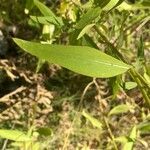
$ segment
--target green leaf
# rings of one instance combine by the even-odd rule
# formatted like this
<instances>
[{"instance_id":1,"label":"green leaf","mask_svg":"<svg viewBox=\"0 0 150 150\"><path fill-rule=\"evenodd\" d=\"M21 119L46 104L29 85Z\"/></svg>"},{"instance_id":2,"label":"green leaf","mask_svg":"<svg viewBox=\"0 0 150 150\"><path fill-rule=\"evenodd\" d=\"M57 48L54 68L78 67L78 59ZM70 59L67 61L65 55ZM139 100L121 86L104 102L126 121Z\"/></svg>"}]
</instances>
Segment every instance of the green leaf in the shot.
<instances>
[{"instance_id":1,"label":"green leaf","mask_svg":"<svg viewBox=\"0 0 150 150\"><path fill-rule=\"evenodd\" d=\"M135 125L132 129L127 143L124 144L123 149L124 150L132 150L133 148L134 143L137 136L137 130Z\"/></svg>"},{"instance_id":2,"label":"green leaf","mask_svg":"<svg viewBox=\"0 0 150 150\"><path fill-rule=\"evenodd\" d=\"M129 106L124 104L120 105L119 105L115 107L109 112L109 116L112 115L114 115L128 112L132 107L133 109L133 106Z\"/></svg>"},{"instance_id":3,"label":"green leaf","mask_svg":"<svg viewBox=\"0 0 150 150\"><path fill-rule=\"evenodd\" d=\"M34 0L34 4L37 6L41 13L45 16L50 16L55 18L56 17L54 13L46 6L44 4L37 0Z\"/></svg>"},{"instance_id":4,"label":"green leaf","mask_svg":"<svg viewBox=\"0 0 150 150\"><path fill-rule=\"evenodd\" d=\"M40 17L34 16L30 16L30 17L34 22L39 23L45 25L49 25L53 24L59 26L61 25L62 27L63 23L62 21L61 18L57 18L61 21L58 21L62 23L60 25L53 17L49 16Z\"/></svg>"},{"instance_id":5,"label":"green leaf","mask_svg":"<svg viewBox=\"0 0 150 150\"><path fill-rule=\"evenodd\" d=\"M150 76L146 73L144 73L144 77L148 84L150 85Z\"/></svg>"},{"instance_id":6,"label":"green leaf","mask_svg":"<svg viewBox=\"0 0 150 150\"><path fill-rule=\"evenodd\" d=\"M132 147L133 149L133 144L135 143L131 142L128 142L126 143L125 143L122 150L133 150Z\"/></svg>"},{"instance_id":7,"label":"green leaf","mask_svg":"<svg viewBox=\"0 0 150 150\"><path fill-rule=\"evenodd\" d=\"M94 41L93 41L92 37L91 37L86 34L83 36L82 43L83 44L81 45L86 46L92 47L98 49L98 47Z\"/></svg>"},{"instance_id":8,"label":"green leaf","mask_svg":"<svg viewBox=\"0 0 150 150\"><path fill-rule=\"evenodd\" d=\"M123 0L119 0L115 7L119 6L120 5L125 1Z\"/></svg>"},{"instance_id":9,"label":"green leaf","mask_svg":"<svg viewBox=\"0 0 150 150\"><path fill-rule=\"evenodd\" d=\"M140 123L137 127L140 131L140 132L145 133L150 133L150 121L148 122L144 122Z\"/></svg>"},{"instance_id":10,"label":"green leaf","mask_svg":"<svg viewBox=\"0 0 150 150\"><path fill-rule=\"evenodd\" d=\"M95 20L100 14L101 12L101 8L99 7L95 7L97 8L92 8L90 9L84 14L83 15L79 21L76 26L77 29L83 29L86 25L91 24L91 22Z\"/></svg>"},{"instance_id":11,"label":"green leaf","mask_svg":"<svg viewBox=\"0 0 150 150\"><path fill-rule=\"evenodd\" d=\"M96 24L88 24L90 25L86 25L81 31L77 38L78 39L79 39L85 34L88 32L89 32L89 30Z\"/></svg>"},{"instance_id":12,"label":"green leaf","mask_svg":"<svg viewBox=\"0 0 150 150\"><path fill-rule=\"evenodd\" d=\"M0 137L3 138L4 138L15 141L22 142L30 141L32 139L30 138L22 132L20 131L14 130L10 130L0 129Z\"/></svg>"},{"instance_id":13,"label":"green leaf","mask_svg":"<svg viewBox=\"0 0 150 150\"><path fill-rule=\"evenodd\" d=\"M108 4L102 9L105 10L110 10L116 6L118 4L119 0L110 0Z\"/></svg>"},{"instance_id":14,"label":"green leaf","mask_svg":"<svg viewBox=\"0 0 150 150\"><path fill-rule=\"evenodd\" d=\"M39 128L37 131L40 135L47 136L53 135L52 134L52 130L50 128L42 127L43 128Z\"/></svg>"},{"instance_id":15,"label":"green leaf","mask_svg":"<svg viewBox=\"0 0 150 150\"><path fill-rule=\"evenodd\" d=\"M111 0L94 0L95 5L96 5L102 8L106 6Z\"/></svg>"},{"instance_id":16,"label":"green leaf","mask_svg":"<svg viewBox=\"0 0 150 150\"><path fill-rule=\"evenodd\" d=\"M143 37L141 35L140 40L138 43L138 49L137 56L140 61L144 61L144 46Z\"/></svg>"},{"instance_id":17,"label":"green leaf","mask_svg":"<svg viewBox=\"0 0 150 150\"><path fill-rule=\"evenodd\" d=\"M150 9L150 1L148 0L143 0L142 2L141 0L141 5L147 7L149 7Z\"/></svg>"},{"instance_id":18,"label":"green leaf","mask_svg":"<svg viewBox=\"0 0 150 150\"><path fill-rule=\"evenodd\" d=\"M102 123L100 121L93 117L89 114L84 111L83 110L82 114L86 119L90 121L93 126L98 128L101 129L102 127Z\"/></svg>"},{"instance_id":19,"label":"green leaf","mask_svg":"<svg viewBox=\"0 0 150 150\"><path fill-rule=\"evenodd\" d=\"M58 45L42 44L33 42L25 41L20 39L14 38L14 41L23 49L27 52L40 58L41 59L43 59L52 63L58 64L75 72L85 75L93 77L103 77L103 78L115 76L119 74L121 74L127 71L131 66L128 65L108 55L93 48L92 48L85 46L70 46Z\"/></svg>"},{"instance_id":20,"label":"green leaf","mask_svg":"<svg viewBox=\"0 0 150 150\"><path fill-rule=\"evenodd\" d=\"M130 90L136 87L137 87L137 83L135 82L125 82L125 89Z\"/></svg>"},{"instance_id":21,"label":"green leaf","mask_svg":"<svg viewBox=\"0 0 150 150\"><path fill-rule=\"evenodd\" d=\"M136 126L134 126L131 131L129 136L128 137L122 136L115 138L115 141L119 142L123 144L123 148L121 149L126 150L132 150L133 149L133 145L135 141L137 135L137 131Z\"/></svg>"},{"instance_id":22,"label":"green leaf","mask_svg":"<svg viewBox=\"0 0 150 150\"><path fill-rule=\"evenodd\" d=\"M26 14L28 14L31 9L32 9L34 5L33 0L26 0L25 11Z\"/></svg>"},{"instance_id":23,"label":"green leaf","mask_svg":"<svg viewBox=\"0 0 150 150\"><path fill-rule=\"evenodd\" d=\"M82 38L78 40L77 39L78 36L81 31L80 29L75 29L77 30L72 30L74 31L70 32L69 37L69 44L72 45L82 45Z\"/></svg>"},{"instance_id":24,"label":"green leaf","mask_svg":"<svg viewBox=\"0 0 150 150\"><path fill-rule=\"evenodd\" d=\"M128 138L124 136L119 136L121 137L116 137L114 140L123 144L127 143L128 142Z\"/></svg>"},{"instance_id":25,"label":"green leaf","mask_svg":"<svg viewBox=\"0 0 150 150\"><path fill-rule=\"evenodd\" d=\"M55 14L46 6L42 3L37 0L34 0L34 4L37 6L40 11L44 16L48 16L53 17L53 20L54 18L56 22L57 21L60 25L61 23L59 19L58 20Z\"/></svg>"},{"instance_id":26,"label":"green leaf","mask_svg":"<svg viewBox=\"0 0 150 150\"><path fill-rule=\"evenodd\" d=\"M132 129L129 137L134 141L136 139L137 133L137 129L135 125Z\"/></svg>"},{"instance_id":27,"label":"green leaf","mask_svg":"<svg viewBox=\"0 0 150 150\"><path fill-rule=\"evenodd\" d=\"M150 7L150 2L148 3L135 4L131 5L125 2L122 3L122 4L118 6L118 9L123 10L131 10L144 9L149 9ZM145 6L145 4L146 4L146 5Z\"/></svg>"}]
</instances>

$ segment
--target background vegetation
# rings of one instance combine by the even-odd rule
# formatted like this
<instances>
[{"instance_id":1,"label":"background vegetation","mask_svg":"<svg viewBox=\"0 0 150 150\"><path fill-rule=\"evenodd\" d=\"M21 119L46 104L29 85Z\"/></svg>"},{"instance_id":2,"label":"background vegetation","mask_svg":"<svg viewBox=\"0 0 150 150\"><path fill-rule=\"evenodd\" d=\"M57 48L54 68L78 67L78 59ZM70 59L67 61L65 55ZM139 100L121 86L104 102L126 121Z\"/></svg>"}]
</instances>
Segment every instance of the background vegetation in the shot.
<instances>
[{"instance_id":1,"label":"background vegetation","mask_svg":"<svg viewBox=\"0 0 150 150\"><path fill-rule=\"evenodd\" d=\"M13 0L9 1L5 0L1 0L0 10L0 98L0 146L2 150L9 149L36 150L52 150L50 149L75 150L81 149L84 150L106 150L121 150L119 149L128 150L134 149L141 150L149 149L150 145L150 79L150 37L149 33L150 25L150 4L149 0L133 0L127 1L119 0L113 1L89 0L51 0L36 1L28 0ZM76 73L62 67L57 64L49 63L45 59L41 59L42 53L38 58L32 55L30 48L34 47L32 42L26 50L22 42L18 44L16 38L16 43L23 49L19 48L12 39L15 37L44 44L71 45L82 46L80 50L86 46L97 49L128 64L135 69L124 73L126 69L117 74L117 70L113 72L113 64L110 69L106 71L107 76L102 75L105 78L94 78ZM75 61L79 67L82 59ZM89 70L87 75L91 75L94 71ZM28 53L21 50L25 49ZM90 59L93 60L93 54ZM93 70L98 70L94 67Z\"/></svg>"}]
</instances>

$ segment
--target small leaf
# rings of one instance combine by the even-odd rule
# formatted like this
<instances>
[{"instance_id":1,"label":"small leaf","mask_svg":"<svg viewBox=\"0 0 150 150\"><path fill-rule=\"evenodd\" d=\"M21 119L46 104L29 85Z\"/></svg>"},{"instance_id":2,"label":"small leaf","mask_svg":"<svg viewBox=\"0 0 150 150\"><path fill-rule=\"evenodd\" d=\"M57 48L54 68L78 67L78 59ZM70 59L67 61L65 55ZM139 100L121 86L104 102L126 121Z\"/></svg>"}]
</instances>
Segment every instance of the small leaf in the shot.
<instances>
[{"instance_id":1,"label":"small leaf","mask_svg":"<svg viewBox=\"0 0 150 150\"><path fill-rule=\"evenodd\" d=\"M126 143L125 143L122 150L133 150L132 147L133 149L133 144L135 143L131 142L128 142Z\"/></svg>"},{"instance_id":2,"label":"small leaf","mask_svg":"<svg viewBox=\"0 0 150 150\"><path fill-rule=\"evenodd\" d=\"M144 61L144 46L143 37L141 35L140 40L138 43L138 49L137 56L140 61Z\"/></svg>"},{"instance_id":3,"label":"small leaf","mask_svg":"<svg viewBox=\"0 0 150 150\"><path fill-rule=\"evenodd\" d=\"M124 150L132 150L133 149L133 145L137 136L137 130L135 125L132 129L127 143L124 144L123 149Z\"/></svg>"},{"instance_id":4,"label":"small leaf","mask_svg":"<svg viewBox=\"0 0 150 150\"><path fill-rule=\"evenodd\" d=\"M140 130L141 133L150 133L150 122L143 122L141 123L136 127Z\"/></svg>"},{"instance_id":5,"label":"small leaf","mask_svg":"<svg viewBox=\"0 0 150 150\"><path fill-rule=\"evenodd\" d=\"M83 44L81 45L86 46L92 47L98 49L98 47L91 37L86 34L83 36L82 43Z\"/></svg>"},{"instance_id":6,"label":"small leaf","mask_svg":"<svg viewBox=\"0 0 150 150\"><path fill-rule=\"evenodd\" d=\"M95 5L96 5L102 8L106 6L110 1L111 0L94 0Z\"/></svg>"},{"instance_id":7,"label":"small leaf","mask_svg":"<svg viewBox=\"0 0 150 150\"><path fill-rule=\"evenodd\" d=\"M128 4L125 2L122 3L122 4L118 6L118 9L121 10L132 10L132 6Z\"/></svg>"},{"instance_id":8,"label":"small leaf","mask_svg":"<svg viewBox=\"0 0 150 150\"><path fill-rule=\"evenodd\" d=\"M14 130L10 130L0 129L0 137L3 138L4 138L15 141L22 142L30 141L32 139L30 138L22 132L20 131Z\"/></svg>"},{"instance_id":9,"label":"small leaf","mask_svg":"<svg viewBox=\"0 0 150 150\"><path fill-rule=\"evenodd\" d=\"M144 73L144 77L148 84L150 85L150 76L146 73Z\"/></svg>"},{"instance_id":10,"label":"small leaf","mask_svg":"<svg viewBox=\"0 0 150 150\"><path fill-rule=\"evenodd\" d=\"M43 127L45 128L40 128L36 131L41 135L46 136L50 136L52 134L52 130L49 128Z\"/></svg>"},{"instance_id":11,"label":"small leaf","mask_svg":"<svg viewBox=\"0 0 150 150\"><path fill-rule=\"evenodd\" d=\"M28 14L28 12L32 9L34 5L33 0L26 0L25 11L26 14Z\"/></svg>"},{"instance_id":12,"label":"small leaf","mask_svg":"<svg viewBox=\"0 0 150 150\"><path fill-rule=\"evenodd\" d=\"M60 25L56 20L56 19L50 16L39 17L35 16L30 16L30 17L34 22L39 23L45 25L49 25L53 24L59 26L60 26ZM57 18L61 20L58 22L61 22L61 26L63 25L63 23L61 19L62 18Z\"/></svg>"},{"instance_id":13,"label":"small leaf","mask_svg":"<svg viewBox=\"0 0 150 150\"><path fill-rule=\"evenodd\" d=\"M83 15L79 21L76 26L77 29L82 29L87 25L89 24L99 16L101 12L101 8L99 7L95 7L97 8L92 8L90 9L84 14Z\"/></svg>"},{"instance_id":14,"label":"small leaf","mask_svg":"<svg viewBox=\"0 0 150 150\"><path fill-rule=\"evenodd\" d=\"M90 25L86 25L81 31L77 38L78 39L79 39L85 34L88 32L89 32L89 30L96 24L88 24Z\"/></svg>"},{"instance_id":15,"label":"small leaf","mask_svg":"<svg viewBox=\"0 0 150 150\"><path fill-rule=\"evenodd\" d=\"M143 2L142 0L140 4L144 7L144 6L150 8L150 1L148 0L143 0Z\"/></svg>"},{"instance_id":16,"label":"small leaf","mask_svg":"<svg viewBox=\"0 0 150 150\"><path fill-rule=\"evenodd\" d=\"M105 10L110 10L116 6L118 4L119 0L110 0L108 4L102 9Z\"/></svg>"},{"instance_id":17,"label":"small leaf","mask_svg":"<svg viewBox=\"0 0 150 150\"><path fill-rule=\"evenodd\" d=\"M44 4L37 0L34 0L34 4L38 7L41 13L45 16L50 16L55 18L56 17L54 13L46 6Z\"/></svg>"},{"instance_id":18,"label":"small leaf","mask_svg":"<svg viewBox=\"0 0 150 150\"><path fill-rule=\"evenodd\" d=\"M40 44L41 43L30 42L14 38L14 41L22 48L26 51L33 55L50 62L51 63L59 64L60 65L73 71L87 76L96 77L104 77L102 78L110 77L126 72L131 66L124 63L108 55L93 48L85 46L68 46L60 45Z\"/></svg>"},{"instance_id":19,"label":"small leaf","mask_svg":"<svg viewBox=\"0 0 150 150\"><path fill-rule=\"evenodd\" d=\"M130 90L136 87L137 87L137 83L135 82L125 82L125 89Z\"/></svg>"},{"instance_id":20,"label":"small leaf","mask_svg":"<svg viewBox=\"0 0 150 150\"><path fill-rule=\"evenodd\" d=\"M119 6L120 5L125 1L123 0L119 0L115 7Z\"/></svg>"},{"instance_id":21,"label":"small leaf","mask_svg":"<svg viewBox=\"0 0 150 150\"><path fill-rule=\"evenodd\" d=\"M116 137L114 140L123 144L127 143L128 142L128 138L124 136L119 136L121 137Z\"/></svg>"},{"instance_id":22,"label":"small leaf","mask_svg":"<svg viewBox=\"0 0 150 150\"><path fill-rule=\"evenodd\" d=\"M131 10L144 9L149 9L150 7L150 2L146 3L146 6L144 3L138 4L133 4L131 5L127 3L124 1L120 6L119 4L118 9L121 10Z\"/></svg>"},{"instance_id":23,"label":"small leaf","mask_svg":"<svg viewBox=\"0 0 150 150\"><path fill-rule=\"evenodd\" d=\"M136 139L137 133L137 129L135 125L132 129L129 137L134 141Z\"/></svg>"},{"instance_id":24,"label":"small leaf","mask_svg":"<svg viewBox=\"0 0 150 150\"><path fill-rule=\"evenodd\" d=\"M91 122L93 126L98 128L101 129L102 127L102 123L100 121L93 117L89 114L84 111L83 110L82 114L85 118Z\"/></svg>"},{"instance_id":25,"label":"small leaf","mask_svg":"<svg viewBox=\"0 0 150 150\"><path fill-rule=\"evenodd\" d=\"M129 106L124 104L120 105L119 105L115 107L109 112L109 116L112 115L124 113L128 112L132 107L133 109L133 106Z\"/></svg>"},{"instance_id":26,"label":"small leaf","mask_svg":"<svg viewBox=\"0 0 150 150\"><path fill-rule=\"evenodd\" d=\"M61 23L59 19L58 20L55 14L46 6L44 4L37 0L34 0L34 4L37 6L40 11L44 16L48 16L53 17L60 25Z\"/></svg>"}]
</instances>

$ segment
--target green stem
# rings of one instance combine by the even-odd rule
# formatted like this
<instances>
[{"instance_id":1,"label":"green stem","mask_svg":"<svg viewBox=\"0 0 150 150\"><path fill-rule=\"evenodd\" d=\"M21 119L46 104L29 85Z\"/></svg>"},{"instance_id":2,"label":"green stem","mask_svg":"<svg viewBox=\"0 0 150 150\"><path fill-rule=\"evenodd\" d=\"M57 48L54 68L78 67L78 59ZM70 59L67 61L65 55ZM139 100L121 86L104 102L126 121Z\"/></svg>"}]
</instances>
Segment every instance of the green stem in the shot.
<instances>
[{"instance_id":1,"label":"green stem","mask_svg":"<svg viewBox=\"0 0 150 150\"><path fill-rule=\"evenodd\" d=\"M150 106L150 99L148 95L147 96L147 92L143 86L143 84L140 79L141 79L135 70L132 68L129 72L131 76L135 81L137 83L140 90L144 98L145 102L148 106L149 108Z\"/></svg>"},{"instance_id":2,"label":"green stem","mask_svg":"<svg viewBox=\"0 0 150 150\"><path fill-rule=\"evenodd\" d=\"M94 28L96 31L101 37L113 50L117 57L118 58L122 60L124 60L123 56L121 55L113 44L109 42L109 40L101 33L100 29L96 26L94 26Z\"/></svg>"},{"instance_id":3,"label":"green stem","mask_svg":"<svg viewBox=\"0 0 150 150\"><path fill-rule=\"evenodd\" d=\"M106 117L104 117L104 121L108 130L110 136L112 140L115 150L118 150L117 144L116 144L114 135L113 134L110 128L108 121Z\"/></svg>"},{"instance_id":4,"label":"green stem","mask_svg":"<svg viewBox=\"0 0 150 150\"><path fill-rule=\"evenodd\" d=\"M137 84L142 94L146 104L147 104L149 108L150 106L150 98L147 94L147 90L146 92L145 88L143 88L143 85L147 87L149 89L150 89L149 85L148 85L141 75L137 72L136 71L134 68L131 68L129 72L131 76ZM128 63L127 60L124 59L122 55L115 46L111 43L109 41L106 36L102 34L101 30L95 25L94 28L96 31L106 43L109 47L111 47L112 50L118 59L122 60L123 62Z\"/></svg>"}]
</instances>

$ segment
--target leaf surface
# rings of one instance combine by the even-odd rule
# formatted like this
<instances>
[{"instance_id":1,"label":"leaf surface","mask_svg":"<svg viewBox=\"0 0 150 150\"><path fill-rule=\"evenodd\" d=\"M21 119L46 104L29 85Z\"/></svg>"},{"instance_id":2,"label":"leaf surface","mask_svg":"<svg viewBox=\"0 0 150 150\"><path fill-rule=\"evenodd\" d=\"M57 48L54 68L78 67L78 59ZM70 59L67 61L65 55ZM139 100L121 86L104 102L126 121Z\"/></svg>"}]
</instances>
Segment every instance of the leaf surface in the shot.
<instances>
[{"instance_id":1,"label":"leaf surface","mask_svg":"<svg viewBox=\"0 0 150 150\"><path fill-rule=\"evenodd\" d=\"M53 17L49 16L37 16L39 17L35 16L30 16L31 19L36 22L39 23L46 25L50 25L53 24L59 26L60 26L60 25ZM58 22L61 22L61 26L63 25L63 23L61 19L61 18L56 17L61 21Z\"/></svg>"},{"instance_id":2,"label":"leaf surface","mask_svg":"<svg viewBox=\"0 0 150 150\"><path fill-rule=\"evenodd\" d=\"M77 38L78 39L79 39L85 34L88 32L89 32L89 30L96 24L88 24L90 25L86 25L79 34Z\"/></svg>"},{"instance_id":3,"label":"leaf surface","mask_svg":"<svg viewBox=\"0 0 150 150\"><path fill-rule=\"evenodd\" d=\"M121 104L123 105L119 105L115 107L109 112L109 116L112 115L124 113L128 112L131 108L134 108L131 106L127 106L129 105Z\"/></svg>"},{"instance_id":4,"label":"leaf surface","mask_svg":"<svg viewBox=\"0 0 150 150\"><path fill-rule=\"evenodd\" d=\"M130 90L136 87L137 87L137 83L135 82L126 82L125 85L125 89Z\"/></svg>"},{"instance_id":5,"label":"leaf surface","mask_svg":"<svg viewBox=\"0 0 150 150\"><path fill-rule=\"evenodd\" d=\"M101 8L99 7L95 7L97 8L92 8L90 9L84 14L83 15L79 21L76 26L77 29L82 29L87 25L89 24L99 16L101 12Z\"/></svg>"},{"instance_id":6,"label":"leaf surface","mask_svg":"<svg viewBox=\"0 0 150 150\"><path fill-rule=\"evenodd\" d=\"M136 139L137 134L137 130L135 125L132 129L127 143L124 144L123 149L124 150L133 150L133 146Z\"/></svg>"},{"instance_id":7,"label":"leaf surface","mask_svg":"<svg viewBox=\"0 0 150 150\"><path fill-rule=\"evenodd\" d=\"M110 10L118 4L119 0L110 0L108 4L102 9L104 10Z\"/></svg>"},{"instance_id":8,"label":"leaf surface","mask_svg":"<svg viewBox=\"0 0 150 150\"><path fill-rule=\"evenodd\" d=\"M38 57L38 58L46 60L46 61L60 65L75 72L88 76L95 77L101 77L105 78L115 76L119 74L121 74L127 71L131 66L124 63L108 55L93 48L85 46L72 46L58 45L42 44L23 40L14 38L14 41L23 49L27 52L33 55Z\"/></svg>"},{"instance_id":9,"label":"leaf surface","mask_svg":"<svg viewBox=\"0 0 150 150\"><path fill-rule=\"evenodd\" d=\"M0 129L0 137L15 141L21 142L30 141L31 139L26 135L22 132L20 131L14 130L10 130Z\"/></svg>"},{"instance_id":10,"label":"leaf surface","mask_svg":"<svg viewBox=\"0 0 150 150\"><path fill-rule=\"evenodd\" d=\"M54 13L46 6L44 4L37 0L34 0L34 4L37 6L41 13L45 16L51 16L55 18L56 17Z\"/></svg>"},{"instance_id":11,"label":"leaf surface","mask_svg":"<svg viewBox=\"0 0 150 150\"><path fill-rule=\"evenodd\" d=\"M90 121L93 126L98 128L101 129L102 127L102 123L98 120L89 114L84 111L83 110L82 114L86 119Z\"/></svg>"},{"instance_id":12,"label":"leaf surface","mask_svg":"<svg viewBox=\"0 0 150 150\"><path fill-rule=\"evenodd\" d=\"M34 0L34 4L37 6L41 13L45 16L49 16L53 18L53 20L57 21L60 25L62 23L60 21L56 16L49 8L39 1L38 0Z\"/></svg>"}]
</instances>

